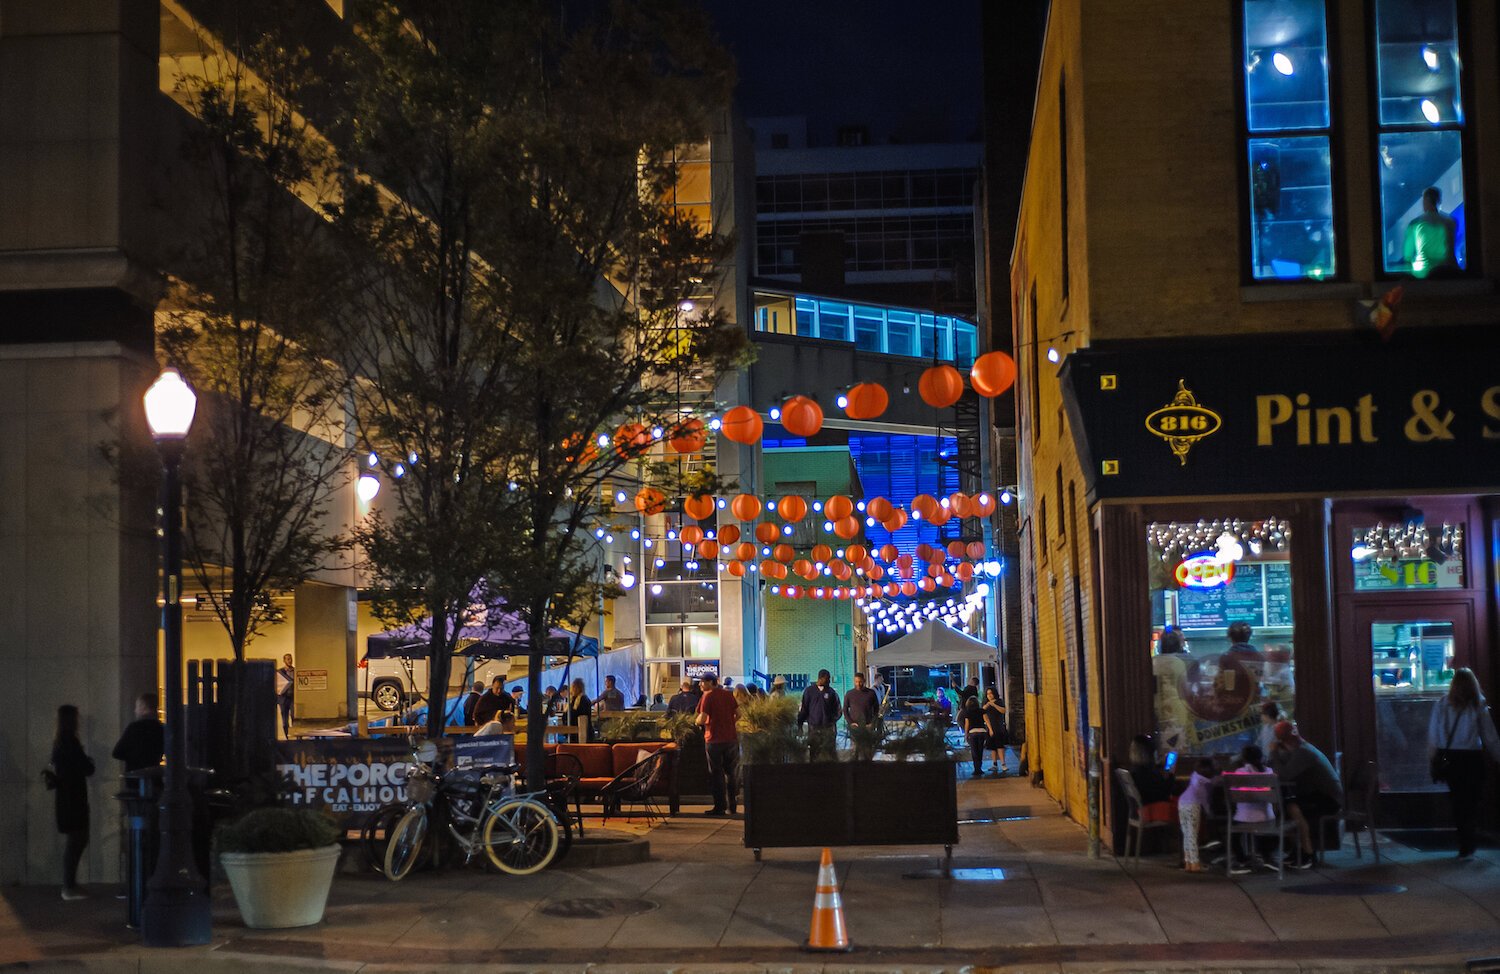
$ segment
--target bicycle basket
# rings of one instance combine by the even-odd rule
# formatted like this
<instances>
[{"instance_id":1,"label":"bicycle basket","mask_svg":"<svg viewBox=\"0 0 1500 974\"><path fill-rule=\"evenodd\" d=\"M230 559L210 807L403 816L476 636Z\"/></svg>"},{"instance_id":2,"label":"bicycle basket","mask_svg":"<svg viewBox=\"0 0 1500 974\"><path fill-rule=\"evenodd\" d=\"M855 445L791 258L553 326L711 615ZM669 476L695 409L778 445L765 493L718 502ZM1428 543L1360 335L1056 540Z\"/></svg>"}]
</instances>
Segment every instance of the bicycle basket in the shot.
<instances>
[{"instance_id":1,"label":"bicycle basket","mask_svg":"<svg viewBox=\"0 0 1500 974\"><path fill-rule=\"evenodd\" d=\"M433 772L427 768L419 765L409 766L406 776L405 783L406 794L409 801L416 803L425 803L430 801L435 793L436 781Z\"/></svg>"}]
</instances>

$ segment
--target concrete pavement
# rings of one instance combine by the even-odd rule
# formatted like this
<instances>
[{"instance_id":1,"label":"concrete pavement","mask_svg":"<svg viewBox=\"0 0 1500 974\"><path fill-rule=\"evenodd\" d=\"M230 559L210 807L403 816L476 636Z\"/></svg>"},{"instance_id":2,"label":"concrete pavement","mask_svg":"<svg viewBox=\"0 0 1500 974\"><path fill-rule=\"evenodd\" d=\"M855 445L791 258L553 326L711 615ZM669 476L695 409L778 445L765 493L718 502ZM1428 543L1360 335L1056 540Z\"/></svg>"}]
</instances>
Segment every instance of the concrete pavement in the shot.
<instances>
[{"instance_id":1,"label":"concrete pavement","mask_svg":"<svg viewBox=\"0 0 1500 974\"><path fill-rule=\"evenodd\" d=\"M834 850L854 954L819 957L799 952L810 918L817 850L768 850L759 864L742 845L740 823L686 813L650 831L653 860L635 865L583 870L556 869L525 879L469 870L414 875L398 885L369 874L338 877L324 924L302 930L257 932L244 929L225 889L216 899L214 945L177 951L144 951L121 925L124 904L102 888L89 902L63 903L54 888L11 888L0 894L0 961L35 970L174 972L265 971L307 967L353 971L703 971L984 970L1068 972L1176 970L1297 971L1462 971L1465 958L1500 955L1500 854L1490 851L1471 864L1383 841L1384 864L1355 859L1350 843L1322 868L1277 879L1272 872L1228 879L1220 873L1186 875L1164 856L1144 859L1136 872L1111 858L1087 859L1085 835L1042 793L1016 778L959 783L962 828L954 866L984 870L983 879L939 878L940 848L874 848ZM1331 884L1381 884L1406 890L1381 893L1359 885L1341 892Z\"/></svg>"}]
</instances>

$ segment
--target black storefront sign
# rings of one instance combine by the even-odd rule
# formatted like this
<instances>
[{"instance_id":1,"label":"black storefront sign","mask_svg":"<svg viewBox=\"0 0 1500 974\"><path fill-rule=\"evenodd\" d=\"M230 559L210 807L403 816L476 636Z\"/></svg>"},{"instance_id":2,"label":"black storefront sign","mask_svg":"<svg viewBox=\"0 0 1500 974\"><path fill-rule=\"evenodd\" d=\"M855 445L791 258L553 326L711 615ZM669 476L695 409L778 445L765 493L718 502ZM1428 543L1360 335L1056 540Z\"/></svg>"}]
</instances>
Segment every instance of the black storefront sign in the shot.
<instances>
[{"instance_id":1,"label":"black storefront sign","mask_svg":"<svg viewBox=\"0 0 1500 974\"><path fill-rule=\"evenodd\" d=\"M1410 328L1383 344L1373 334L1281 335L1096 344L1069 355L1059 376L1091 495L1097 499L1218 495L1445 490L1483 492L1500 490L1500 327L1460 329Z\"/></svg>"},{"instance_id":2,"label":"black storefront sign","mask_svg":"<svg viewBox=\"0 0 1500 974\"><path fill-rule=\"evenodd\" d=\"M327 810L345 829L357 829L369 814L388 802L405 801L405 771L412 758L411 747L403 740L343 738L313 738L277 742L277 769L283 780L286 794L292 804Z\"/></svg>"}]
</instances>

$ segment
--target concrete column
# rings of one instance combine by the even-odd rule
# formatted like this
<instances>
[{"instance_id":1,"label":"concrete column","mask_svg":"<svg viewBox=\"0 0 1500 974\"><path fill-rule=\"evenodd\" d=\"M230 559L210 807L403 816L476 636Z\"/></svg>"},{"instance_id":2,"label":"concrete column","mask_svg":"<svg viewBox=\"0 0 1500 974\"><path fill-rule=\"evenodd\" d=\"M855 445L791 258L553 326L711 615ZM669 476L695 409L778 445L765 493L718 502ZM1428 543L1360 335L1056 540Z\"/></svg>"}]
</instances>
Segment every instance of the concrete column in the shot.
<instances>
[{"instance_id":1,"label":"concrete column","mask_svg":"<svg viewBox=\"0 0 1500 974\"><path fill-rule=\"evenodd\" d=\"M295 632L296 652L294 661L298 676L295 698L295 717L307 719L348 717L349 712L349 680L356 667L354 621L350 608L354 591L345 587L309 582L298 586L295 591Z\"/></svg>"}]
</instances>

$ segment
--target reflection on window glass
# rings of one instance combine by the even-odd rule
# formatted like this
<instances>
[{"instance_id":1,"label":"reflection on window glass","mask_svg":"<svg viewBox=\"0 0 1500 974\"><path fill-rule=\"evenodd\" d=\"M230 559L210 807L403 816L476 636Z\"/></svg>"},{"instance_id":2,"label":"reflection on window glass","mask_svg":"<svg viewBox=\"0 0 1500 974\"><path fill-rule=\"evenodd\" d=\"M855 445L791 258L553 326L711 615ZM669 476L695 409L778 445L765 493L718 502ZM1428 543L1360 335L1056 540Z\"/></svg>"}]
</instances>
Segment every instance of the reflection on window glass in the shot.
<instances>
[{"instance_id":1,"label":"reflection on window glass","mask_svg":"<svg viewBox=\"0 0 1500 974\"><path fill-rule=\"evenodd\" d=\"M1355 591L1422 590L1464 587L1464 529L1462 523L1447 523L1429 528L1423 520L1408 520L1355 528L1352 533L1350 554Z\"/></svg>"},{"instance_id":2,"label":"reflection on window glass","mask_svg":"<svg viewBox=\"0 0 1500 974\"><path fill-rule=\"evenodd\" d=\"M819 321L817 337L831 340L850 341L849 324L850 306L841 302L822 301L819 305Z\"/></svg>"},{"instance_id":3,"label":"reflection on window glass","mask_svg":"<svg viewBox=\"0 0 1500 974\"><path fill-rule=\"evenodd\" d=\"M1330 145L1327 136L1250 139L1249 158L1253 274L1256 279L1324 279L1335 274Z\"/></svg>"},{"instance_id":4,"label":"reflection on window glass","mask_svg":"<svg viewBox=\"0 0 1500 974\"><path fill-rule=\"evenodd\" d=\"M1286 552L1286 522L1228 520L1149 524L1147 541L1151 578L1152 630L1142 638L1152 656L1155 712L1159 749L1187 754L1236 754L1245 744L1263 744L1272 724L1262 720L1262 706L1272 702L1290 719L1295 713L1291 563Z\"/></svg>"},{"instance_id":5,"label":"reflection on window glass","mask_svg":"<svg viewBox=\"0 0 1500 974\"><path fill-rule=\"evenodd\" d=\"M1432 707L1450 685L1454 674L1456 641L1452 622L1441 620L1406 620L1402 621L1376 621L1371 624L1372 671L1376 710L1376 749L1383 789L1399 791L1438 791L1442 786L1432 784L1428 762L1427 733Z\"/></svg>"},{"instance_id":6,"label":"reflection on window glass","mask_svg":"<svg viewBox=\"0 0 1500 974\"><path fill-rule=\"evenodd\" d=\"M1388 272L1408 272L1419 278L1456 273L1467 266L1463 168L1461 131L1453 130L1384 133L1380 136L1380 163L1384 269Z\"/></svg>"},{"instance_id":7,"label":"reflection on window glass","mask_svg":"<svg viewBox=\"0 0 1500 974\"><path fill-rule=\"evenodd\" d=\"M1460 63L1455 0L1379 0L1376 19L1379 90L1379 118L1381 125L1424 125L1462 122L1464 116L1460 93Z\"/></svg>"},{"instance_id":8,"label":"reflection on window glass","mask_svg":"<svg viewBox=\"0 0 1500 974\"><path fill-rule=\"evenodd\" d=\"M1244 48L1249 131L1260 132L1327 128L1330 122L1326 24L1323 0L1246 0L1244 7Z\"/></svg>"}]
</instances>

